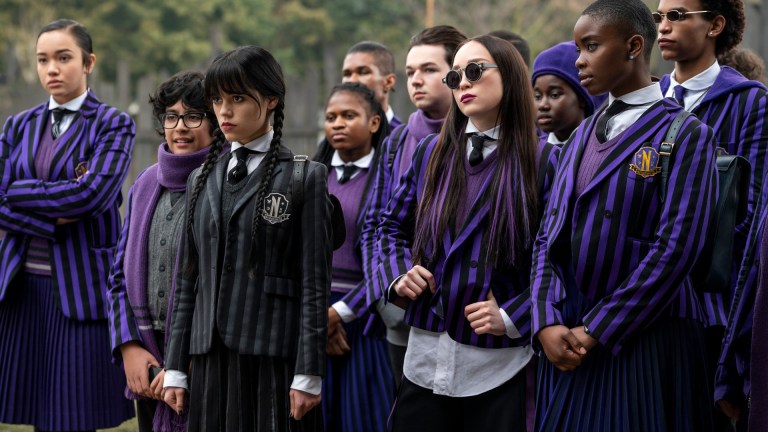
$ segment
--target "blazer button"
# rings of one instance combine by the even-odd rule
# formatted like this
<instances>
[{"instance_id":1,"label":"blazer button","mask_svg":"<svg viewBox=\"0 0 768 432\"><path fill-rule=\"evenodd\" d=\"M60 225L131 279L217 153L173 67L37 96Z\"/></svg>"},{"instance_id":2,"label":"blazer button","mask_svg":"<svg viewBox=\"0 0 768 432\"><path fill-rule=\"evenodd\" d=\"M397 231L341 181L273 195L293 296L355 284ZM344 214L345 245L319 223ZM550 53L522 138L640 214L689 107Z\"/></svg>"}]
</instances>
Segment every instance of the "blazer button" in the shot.
<instances>
[{"instance_id":1,"label":"blazer button","mask_svg":"<svg viewBox=\"0 0 768 432\"><path fill-rule=\"evenodd\" d=\"M158 269L160 272L164 272L165 268L165 266L161 264Z\"/></svg>"},{"instance_id":2,"label":"blazer button","mask_svg":"<svg viewBox=\"0 0 768 432\"><path fill-rule=\"evenodd\" d=\"M551 211L551 215L553 216L557 214L557 208L553 208Z\"/></svg>"},{"instance_id":3,"label":"blazer button","mask_svg":"<svg viewBox=\"0 0 768 432\"><path fill-rule=\"evenodd\" d=\"M160 244L161 246L165 246L166 245L166 241L164 238L160 240Z\"/></svg>"},{"instance_id":4,"label":"blazer button","mask_svg":"<svg viewBox=\"0 0 768 432\"><path fill-rule=\"evenodd\" d=\"M159 291L158 293L158 297L163 298L165 295L164 291Z\"/></svg>"},{"instance_id":5,"label":"blazer button","mask_svg":"<svg viewBox=\"0 0 768 432\"><path fill-rule=\"evenodd\" d=\"M227 272L232 272L233 270L233 268L231 264L227 264L225 268Z\"/></svg>"},{"instance_id":6,"label":"blazer button","mask_svg":"<svg viewBox=\"0 0 768 432\"><path fill-rule=\"evenodd\" d=\"M612 212L610 210L606 210L604 213L605 218L611 218L612 216Z\"/></svg>"},{"instance_id":7,"label":"blazer button","mask_svg":"<svg viewBox=\"0 0 768 432\"><path fill-rule=\"evenodd\" d=\"M169 222L170 221L172 220L174 216L172 212L170 213L166 216L166 218Z\"/></svg>"},{"instance_id":8,"label":"blazer button","mask_svg":"<svg viewBox=\"0 0 768 432\"><path fill-rule=\"evenodd\" d=\"M470 263L470 267L475 268L479 267L478 266L478 262L473 260Z\"/></svg>"}]
</instances>

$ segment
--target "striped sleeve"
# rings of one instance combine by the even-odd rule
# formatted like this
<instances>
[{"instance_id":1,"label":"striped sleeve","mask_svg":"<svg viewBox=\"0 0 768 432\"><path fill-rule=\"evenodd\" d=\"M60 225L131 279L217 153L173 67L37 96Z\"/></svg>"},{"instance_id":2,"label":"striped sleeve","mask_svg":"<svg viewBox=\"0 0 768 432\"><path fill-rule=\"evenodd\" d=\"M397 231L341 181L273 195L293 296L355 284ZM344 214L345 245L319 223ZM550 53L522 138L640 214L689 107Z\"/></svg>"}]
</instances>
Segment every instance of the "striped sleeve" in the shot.
<instances>
[{"instance_id":1,"label":"striped sleeve","mask_svg":"<svg viewBox=\"0 0 768 432\"><path fill-rule=\"evenodd\" d=\"M120 346L131 341L142 341L140 336L127 295L127 290L124 271L124 261L127 241L130 235L129 231L132 205L133 187L128 194L126 209L125 221L119 241L109 279L108 292L108 319L113 360L117 362L120 358Z\"/></svg>"},{"instance_id":2,"label":"striped sleeve","mask_svg":"<svg viewBox=\"0 0 768 432\"><path fill-rule=\"evenodd\" d=\"M8 202L15 211L28 211L54 218L79 218L100 214L113 206L128 172L134 144L135 130L134 123L128 115L108 106L104 106L104 111L100 110L95 121L96 126L86 132L88 136L88 142L93 143L92 159L88 161L88 171L78 180L71 179L47 182L37 179L29 179L17 180L10 184L7 193Z\"/></svg>"},{"instance_id":3,"label":"striped sleeve","mask_svg":"<svg viewBox=\"0 0 768 432\"><path fill-rule=\"evenodd\" d=\"M768 94L763 88L754 87L739 94L740 99L736 105L738 109L733 111L730 115L741 115L740 119L734 120L740 124L735 130L728 132L738 134L732 139L739 144L737 153L749 160L752 168L750 191L748 199L748 218L736 230L746 236L750 227L750 221L757 210L756 205L762 190L762 183L768 167L768 124L767 113Z\"/></svg>"},{"instance_id":4,"label":"striped sleeve","mask_svg":"<svg viewBox=\"0 0 768 432\"><path fill-rule=\"evenodd\" d=\"M0 229L10 233L27 234L52 239L55 228L54 221L50 216L38 215L28 212L17 211L12 209L5 195L12 178L11 174L13 169L12 162L10 158L12 146L19 144L15 142L15 137L22 122L21 115L17 118L9 117L4 126L0 138Z\"/></svg>"},{"instance_id":5,"label":"striped sleeve","mask_svg":"<svg viewBox=\"0 0 768 432\"><path fill-rule=\"evenodd\" d=\"M619 352L626 340L652 323L662 314L677 296L705 241L705 236L716 201L717 191L717 177L715 159L715 148L711 129L694 118L689 118L680 134L672 156L666 200L662 208L655 242L649 246L649 250L639 264L612 293L601 299L583 316L583 322L589 329L592 335L615 354Z\"/></svg>"}]
</instances>

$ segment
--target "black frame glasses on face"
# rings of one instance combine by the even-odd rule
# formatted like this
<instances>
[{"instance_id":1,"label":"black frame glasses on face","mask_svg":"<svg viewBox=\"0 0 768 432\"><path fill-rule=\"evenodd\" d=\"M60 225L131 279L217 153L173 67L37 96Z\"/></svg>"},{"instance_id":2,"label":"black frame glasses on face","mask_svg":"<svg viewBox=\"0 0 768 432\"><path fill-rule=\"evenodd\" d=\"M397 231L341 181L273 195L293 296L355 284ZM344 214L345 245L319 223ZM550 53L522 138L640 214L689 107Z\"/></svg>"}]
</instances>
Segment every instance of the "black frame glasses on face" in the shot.
<instances>
[{"instance_id":1,"label":"black frame glasses on face","mask_svg":"<svg viewBox=\"0 0 768 432\"><path fill-rule=\"evenodd\" d=\"M172 129L176 128L180 119L181 119L186 127L191 129L200 127L207 113L202 112L188 112L182 115L175 113L168 112L161 115L160 118L161 123L164 129Z\"/></svg>"},{"instance_id":2,"label":"black frame glasses on face","mask_svg":"<svg viewBox=\"0 0 768 432\"><path fill-rule=\"evenodd\" d=\"M458 89L462 79L462 71L469 82L477 82L482 76L482 74L485 69L498 68L497 64L487 63L483 63L471 62L467 64L465 68L455 69L448 72L442 81L445 84L451 89Z\"/></svg>"},{"instance_id":3,"label":"black frame glasses on face","mask_svg":"<svg viewBox=\"0 0 768 432\"><path fill-rule=\"evenodd\" d=\"M654 21L659 25L665 17L669 22L682 21L686 19L687 15L695 14L699 14L710 13L710 11L680 11L673 9L664 13L654 12L652 14Z\"/></svg>"}]
</instances>

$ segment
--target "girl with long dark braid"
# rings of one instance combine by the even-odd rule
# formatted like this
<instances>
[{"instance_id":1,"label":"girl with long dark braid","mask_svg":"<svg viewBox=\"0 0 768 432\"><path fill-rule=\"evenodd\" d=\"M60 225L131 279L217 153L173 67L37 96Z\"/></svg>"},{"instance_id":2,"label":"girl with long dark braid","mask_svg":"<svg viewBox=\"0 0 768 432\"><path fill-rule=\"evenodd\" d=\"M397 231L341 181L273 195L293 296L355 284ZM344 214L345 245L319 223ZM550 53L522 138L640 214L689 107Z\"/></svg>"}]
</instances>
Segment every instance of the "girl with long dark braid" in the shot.
<instances>
[{"instance_id":1,"label":"girl with long dark braid","mask_svg":"<svg viewBox=\"0 0 768 432\"><path fill-rule=\"evenodd\" d=\"M321 429L320 416L312 408L320 403L321 378L325 370L325 350L327 326L327 295L329 290L332 249L330 222L331 206L326 184L327 170L324 165L312 162L299 163L282 143L285 89L281 67L268 51L256 46L244 46L218 56L205 77L205 91L226 140L231 142L231 156L210 155L203 167L190 175L183 272L176 292L166 366L164 400L178 412L189 409L188 431L231 430L286 431L290 421L301 421L303 430Z\"/></svg>"}]
</instances>

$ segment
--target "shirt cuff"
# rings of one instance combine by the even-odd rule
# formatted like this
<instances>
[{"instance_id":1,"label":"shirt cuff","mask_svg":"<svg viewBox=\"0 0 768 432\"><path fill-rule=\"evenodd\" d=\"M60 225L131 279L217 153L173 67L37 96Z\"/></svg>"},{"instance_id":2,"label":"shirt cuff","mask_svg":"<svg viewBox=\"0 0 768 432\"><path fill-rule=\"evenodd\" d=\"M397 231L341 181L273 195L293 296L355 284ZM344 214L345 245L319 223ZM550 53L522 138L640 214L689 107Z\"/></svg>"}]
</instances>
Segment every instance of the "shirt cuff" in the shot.
<instances>
[{"instance_id":1,"label":"shirt cuff","mask_svg":"<svg viewBox=\"0 0 768 432\"><path fill-rule=\"evenodd\" d=\"M331 306L337 313L341 319L345 323L349 323L357 318L355 313L349 308L347 304L342 301L338 301Z\"/></svg>"},{"instance_id":2,"label":"shirt cuff","mask_svg":"<svg viewBox=\"0 0 768 432\"><path fill-rule=\"evenodd\" d=\"M518 330L506 312L503 308L499 308L500 314L504 322L506 330L506 335L512 339L516 339L522 337L521 333Z\"/></svg>"},{"instance_id":3,"label":"shirt cuff","mask_svg":"<svg viewBox=\"0 0 768 432\"><path fill-rule=\"evenodd\" d=\"M388 301L389 297L394 293L394 295L398 295L394 290L394 286L406 275L404 274L403 274L394 279L394 281L389 285L385 294L384 298Z\"/></svg>"},{"instance_id":4,"label":"shirt cuff","mask_svg":"<svg viewBox=\"0 0 768 432\"><path fill-rule=\"evenodd\" d=\"M175 370L166 370L163 380L163 388L175 387L182 388L189 390L189 387L187 382L188 376L183 372Z\"/></svg>"},{"instance_id":5,"label":"shirt cuff","mask_svg":"<svg viewBox=\"0 0 768 432\"><path fill-rule=\"evenodd\" d=\"M291 385L291 389L300 390L309 393L313 395L320 395L322 388L322 378L319 376L304 375L298 374L294 376L293 381Z\"/></svg>"}]
</instances>

